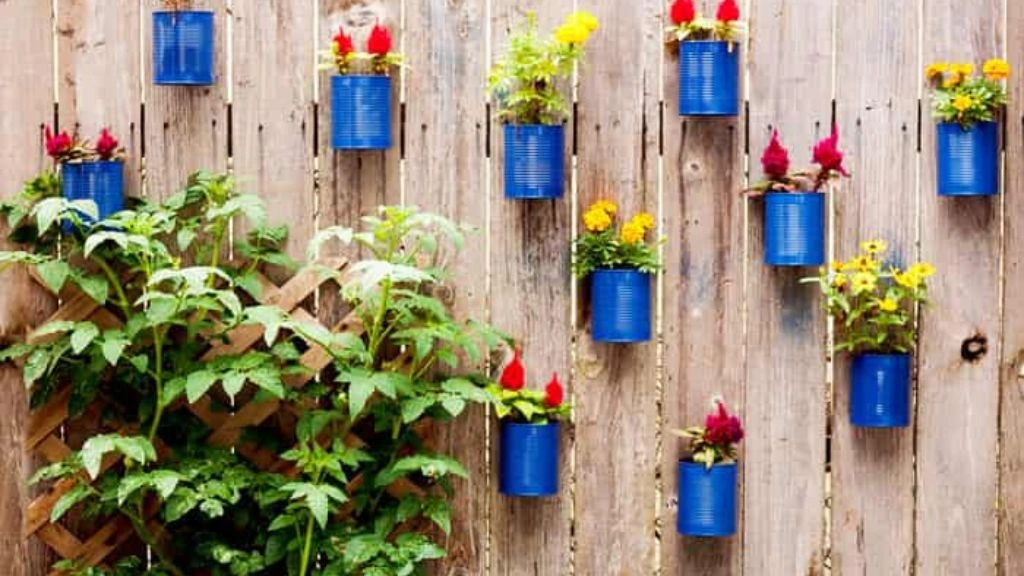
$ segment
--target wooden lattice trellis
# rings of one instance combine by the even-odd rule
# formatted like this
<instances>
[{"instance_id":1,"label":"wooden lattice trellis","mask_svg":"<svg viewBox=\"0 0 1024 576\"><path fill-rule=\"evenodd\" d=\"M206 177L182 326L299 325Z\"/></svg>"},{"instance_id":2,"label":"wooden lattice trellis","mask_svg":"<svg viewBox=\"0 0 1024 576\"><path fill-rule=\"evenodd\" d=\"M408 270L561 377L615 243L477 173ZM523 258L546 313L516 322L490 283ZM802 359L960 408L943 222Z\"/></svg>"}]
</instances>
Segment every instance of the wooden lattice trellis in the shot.
<instances>
[{"instance_id":1,"label":"wooden lattice trellis","mask_svg":"<svg viewBox=\"0 0 1024 576\"><path fill-rule=\"evenodd\" d=\"M101 565L116 557L115 551L135 538L129 519L117 516L82 537L63 523L49 523L51 511L62 496L74 487L75 481L64 479L56 483L30 503L25 516L24 537L36 536L61 558L76 559L89 565ZM301 407L275 400L248 402L231 411L218 410L209 394L193 404L178 401L209 427L208 443L220 447L233 447L259 468L287 474L293 473L292 464L279 458L276 453L241 440L242 430L259 426L281 411L293 416L301 412ZM318 319L302 306L329 279L321 272L324 267L341 274L348 268L348 259L339 257L322 261L323 266L306 268L279 286L263 275L258 275L262 287L260 304L279 307L294 320L303 323L317 323ZM24 446L49 463L63 460L73 452L63 437L64 425L69 421L68 403L71 395L71 386L67 386L53 395L45 405L31 413ZM112 329L123 325L118 316L69 284L58 294L64 303L45 321L90 321L101 329ZM240 354L263 341L263 328L258 325L245 325L232 330L225 341L211 346L201 359L208 360L225 355ZM319 346L310 345L300 361L309 370L285 378L285 384L291 388L301 387L331 363L331 356ZM404 477L388 487L388 492L397 498L412 492L422 494L423 489ZM362 328L356 315L351 313L328 329L361 333ZM106 470L118 464L120 458L111 455L103 461L102 469ZM151 514L148 520L150 530L157 534L162 531L157 519ZM362 446L364 442L353 433L345 441L354 446ZM30 333L28 342L38 343L54 335L36 336ZM45 283L35 276L36 281L47 290ZM357 483L362 480L358 477L351 481Z\"/></svg>"}]
</instances>

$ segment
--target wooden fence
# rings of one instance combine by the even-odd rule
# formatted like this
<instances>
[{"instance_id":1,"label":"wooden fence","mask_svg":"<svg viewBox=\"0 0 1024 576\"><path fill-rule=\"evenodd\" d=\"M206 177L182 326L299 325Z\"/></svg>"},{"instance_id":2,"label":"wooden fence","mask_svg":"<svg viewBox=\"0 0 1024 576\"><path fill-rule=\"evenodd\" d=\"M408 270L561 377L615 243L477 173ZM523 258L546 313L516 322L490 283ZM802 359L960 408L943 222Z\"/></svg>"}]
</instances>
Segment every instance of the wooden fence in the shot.
<instances>
[{"instance_id":1,"label":"wooden fence","mask_svg":"<svg viewBox=\"0 0 1024 576\"><path fill-rule=\"evenodd\" d=\"M194 169L228 170L271 203L274 218L292 227L291 248L296 255L318 227L349 223L381 203L413 203L481 227L460 266L456 306L522 337L533 384L556 369L569 381L577 410L564 443L564 487L560 499L510 500L497 494L493 473L495 425L479 410L438 439L468 463L473 479L461 484L449 555L436 574L603 575L678 574L772 576L832 574L1024 575L1024 321L1024 114L1021 76L1014 76L1006 131L1004 195L990 199L940 199L934 194L933 131L922 89L921 66L932 59L974 60L1005 54L1016 69L1024 69L1024 3L1012 0L748 0L751 35L745 50L747 109L740 119L684 120L676 116L676 58L663 48L665 0L196 0L217 12L218 83L213 89L162 89L149 82L149 15L157 0L0 0L0 186L7 195L44 166L42 127L50 122L91 135L106 125L123 137L131 156L130 192L164 198ZM848 425L845 363L829 363L828 322L814 289L796 283L801 273L762 266L760 207L738 194L774 126L782 129L795 160L809 159L811 144L837 122L854 176L832 193L832 250L849 255L861 238L884 237L905 259L926 258L941 270L922 326L913 428L895 431L862 431ZM563 201L512 203L501 198L500 136L482 89L488 66L529 8L549 28L577 4L602 19L580 76L573 118L571 193ZM598 197L657 213L665 243L666 271L659 280L659 343L632 347L593 345L588 336L587 297L569 275L569 246L581 208ZM395 26L410 67L402 73L396 146L386 153L338 154L329 150L326 76L315 72L315 56L339 24L363 30L379 19ZM747 420L741 534L723 541L684 540L674 532L676 464L683 445L667 431L698 420L711 394L723 393ZM0 368L0 567L11 576L44 575L49 560L38 544L22 539L22 509L30 497L24 481L34 463L21 447L27 412L19 373L10 366ZM4 277L2 331L12 336L53 308L23 275Z\"/></svg>"}]
</instances>

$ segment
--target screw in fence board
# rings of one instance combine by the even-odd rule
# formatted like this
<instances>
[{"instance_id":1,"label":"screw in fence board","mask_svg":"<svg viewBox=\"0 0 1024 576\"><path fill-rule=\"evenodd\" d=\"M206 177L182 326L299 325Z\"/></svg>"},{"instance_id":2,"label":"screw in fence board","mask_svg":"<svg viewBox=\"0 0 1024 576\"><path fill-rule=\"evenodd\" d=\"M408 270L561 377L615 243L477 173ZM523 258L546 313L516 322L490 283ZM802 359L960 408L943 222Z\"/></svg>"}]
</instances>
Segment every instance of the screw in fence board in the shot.
<instances>
[{"instance_id":1,"label":"screw in fence board","mask_svg":"<svg viewBox=\"0 0 1024 576\"><path fill-rule=\"evenodd\" d=\"M1001 198L940 199L935 192L935 146L933 121L925 113L922 121L921 250L923 259L934 264L940 273L929 288L931 304L923 319L920 339L917 464L916 565L918 574L990 574L995 553L996 523L993 516L997 481L998 400L1000 323L999 310ZM973 62L979 67L984 60L1004 53L1005 3L994 0L975 3L968 11L956 0L930 0L924 3L923 38L923 61L947 60ZM962 357L963 343L979 334L988 340L988 352L972 361Z\"/></svg>"},{"instance_id":2,"label":"screw in fence board","mask_svg":"<svg viewBox=\"0 0 1024 576\"><path fill-rule=\"evenodd\" d=\"M657 419L657 335L647 342L632 344L599 344L592 341L590 278L578 281L575 332L576 349L574 387L576 433L575 564L576 574L645 574L654 572L657 542L655 535L655 486ZM638 212L649 212L659 220L657 165L659 137L659 61L664 3L659 0L641 0L625 11L616 0L596 0L584 6L604 24L589 38L586 61L580 66L576 128L578 215L599 199L613 200L618 206L619 225ZM652 297L651 319L658 315L656 299ZM650 275L652 295L657 279Z\"/></svg>"},{"instance_id":3,"label":"screw in fence board","mask_svg":"<svg viewBox=\"0 0 1024 576\"><path fill-rule=\"evenodd\" d=\"M822 570L823 556L826 425L826 321L819 296L813 287L799 284L799 278L817 270L769 268L762 261L764 235L762 200L749 200L748 204L747 301L746 421L748 434L745 447L744 572L750 574L817 574ZM807 164L814 141L828 135L831 118L832 34L834 4L825 2L771 0L751 2L751 46L748 54L750 73L750 151L751 179L760 178L759 158L773 127L779 127L795 166ZM787 74L797 62L802 72L797 77Z\"/></svg>"},{"instance_id":4,"label":"screw in fence board","mask_svg":"<svg viewBox=\"0 0 1024 576\"><path fill-rule=\"evenodd\" d=\"M408 67L405 72L405 162L406 186L403 202L475 227L451 273L458 287L448 286L445 295L457 318L487 318L487 202L485 172L486 109L483 88L486 77L486 0L468 0L460 2L405 2L406 29L403 35ZM431 568L438 575L486 574L487 454L487 415L482 406L472 406L456 421L428 431L439 450L460 460L471 474L469 480L455 479L451 535L445 540L449 555Z\"/></svg>"},{"instance_id":5,"label":"screw in fence board","mask_svg":"<svg viewBox=\"0 0 1024 576\"><path fill-rule=\"evenodd\" d=\"M837 216L835 222L837 259L850 259L858 252L860 241L879 238L888 242L887 262L906 266L917 259L917 133L918 95L921 78L917 71L919 19L915 11L879 0L857 0L843 5L844 16L837 19L837 119L852 178L841 183L836 195ZM910 427L876 431L851 426L849 418L849 354L834 355L834 411L832 432L832 568L840 573L909 574L913 560L914 468L913 457L914 421Z\"/></svg>"}]
</instances>

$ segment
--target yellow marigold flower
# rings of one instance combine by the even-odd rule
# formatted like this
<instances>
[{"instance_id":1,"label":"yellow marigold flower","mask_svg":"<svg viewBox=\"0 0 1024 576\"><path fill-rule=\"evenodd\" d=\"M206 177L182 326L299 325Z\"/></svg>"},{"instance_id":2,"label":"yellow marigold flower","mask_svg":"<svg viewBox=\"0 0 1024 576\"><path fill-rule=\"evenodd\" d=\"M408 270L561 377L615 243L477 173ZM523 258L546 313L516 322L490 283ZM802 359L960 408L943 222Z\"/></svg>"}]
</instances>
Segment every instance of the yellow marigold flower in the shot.
<instances>
[{"instance_id":1,"label":"yellow marigold flower","mask_svg":"<svg viewBox=\"0 0 1024 576\"><path fill-rule=\"evenodd\" d=\"M965 95L958 95L953 99L952 105L957 111L962 113L973 106L974 102L973 98L969 96Z\"/></svg>"},{"instance_id":2,"label":"yellow marigold flower","mask_svg":"<svg viewBox=\"0 0 1024 576\"><path fill-rule=\"evenodd\" d=\"M949 89L954 87L960 84L963 79L960 75L956 74L952 74L945 78L942 84L943 88Z\"/></svg>"},{"instance_id":3,"label":"yellow marigold flower","mask_svg":"<svg viewBox=\"0 0 1024 576\"><path fill-rule=\"evenodd\" d=\"M942 62L935 62L927 66L925 70L925 75L928 81L941 76L949 70L949 64Z\"/></svg>"},{"instance_id":4,"label":"yellow marigold flower","mask_svg":"<svg viewBox=\"0 0 1024 576\"><path fill-rule=\"evenodd\" d=\"M904 272L894 271L893 277L896 283L906 288L915 289L919 286L921 281L920 277L910 272Z\"/></svg>"},{"instance_id":5,"label":"yellow marigold flower","mask_svg":"<svg viewBox=\"0 0 1024 576\"><path fill-rule=\"evenodd\" d=\"M621 238L624 243L629 244L637 244L643 241L645 233L643 226L633 220L623 225L621 232Z\"/></svg>"},{"instance_id":6,"label":"yellow marigold flower","mask_svg":"<svg viewBox=\"0 0 1024 576\"><path fill-rule=\"evenodd\" d=\"M864 292L874 291L877 285L876 276L869 272L857 272L852 276L851 283L854 293L857 294Z\"/></svg>"},{"instance_id":7,"label":"yellow marigold flower","mask_svg":"<svg viewBox=\"0 0 1024 576\"><path fill-rule=\"evenodd\" d=\"M586 229L592 232L601 232L606 230L612 225L612 218L606 211L596 208L592 208L584 214L584 222Z\"/></svg>"},{"instance_id":8,"label":"yellow marigold flower","mask_svg":"<svg viewBox=\"0 0 1024 576\"><path fill-rule=\"evenodd\" d=\"M617 212L617 208L616 204L608 200L603 199L595 202L590 206L591 210L597 209L605 212L610 215L615 215Z\"/></svg>"},{"instance_id":9,"label":"yellow marigold flower","mask_svg":"<svg viewBox=\"0 0 1024 576\"><path fill-rule=\"evenodd\" d=\"M865 272L870 272L877 271L879 267L879 262L873 259L868 255L861 255L856 257L844 265L844 270L853 270Z\"/></svg>"},{"instance_id":10,"label":"yellow marigold flower","mask_svg":"<svg viewBox=\"0 0 1024 576\"><path fill-rule=\"evenodd\" d=\"M998 58L994 58L985 62L983 66L983 72L985 76L992 80L1003 80L1010 76L1011 68L1009 63L1002 59Z\"/></svg>"},{"instance_id":11,"label":"yellow marigold flower","mask_svg":"<svg viewBox=\"0 0 1024 576\"><path fill-rule=\"evenodd\" d=\"M580 10L582 11L577 11L570 15L568 20L571 21L576 22L582 25L590 32L596 31L599 27L598 19L591 12Z\"/></svg>"},{"instance_id":12,"label":"yellow marigold flower","mask_svg":"<svg viewBox=\"0 0 1024 576\"><path fill-rule=\"evenodd\" d=\"M832 284L834 287L841 288L847 284L848 278L844 273L838 273L833 276L832 280Z\"/></svg>"},{"instance_id":13,"label":"yellow marigold flower","mask_svg":"<svg viewBox=\"0 0 1024 576\"><path fill-rule=\"evenodd\" d=\"M585 43L589 37L590 32L586 26L574 20L570 20L559 26L555 33L556 40L561 44L572 45L581 45Z\"/></svg>"},{"instance_id":14,"label":"yellow marigold flower","mask_svg":"<svg viewBox=\"0 0 1024 576\"><path fill-rule=\"evenodd\" d=\"M844 262L837 260L832 260L829 265L830 270L838 272L844 270Z\"/></svg>"},{"instance_id":15,"label":"yellow marigold flower","mask_svg":"<svg viewBox=\"0 0 1024 576\"><path fill-rule=\"evenodd\" d=\"M935 274L936 268L929 263L923 262L913 264L909 270L909 273L922 279L927 278Z\"/></svg>"},{"instance_id":16,"label":"yellow marigold flower","mask_svg":"<svg viewBox=\"0 0 1024 576\"><path fill-rule=\"evenodd\" d=\"M649 213L643 212L637 214L637 215L631 220L641 226L645 230L652 230L655 225L655 220L654 216Z\"/></svg>"},{"instance_id":17,"label":"yellow marigold flower","mask_svg":"<svg viewBox=\"0 0 1024 576\"><path fill-rule=\"evenodd\" d=\"M895 299L891 298L886 298L879 301L878 304L879 309L885 312L895 312L898 308L898 303Z\"/></svg>"},{"instance_id":18,"label":"yellow marigold flower","mask_svg":"<svg viewBox=\"0 0 1024 576\"><path fill-rule=\"evenodd\" d=\"M882 240L876 240L863 241L861 244L861 250L871 255L875 255L883 253L887 250L887 244Z\"/></svg>"},{"instance_id":19,"label":"yellow marigold flower","mask_svg":"<svg viewBox=\"0 0 1024 576\"><path fill-rule=\"evenodd\" d=\"M955 63L950 65L950 71L954 74L962 77L966 77L970 75L974 72L974 65L969 63Z\"/></svg>"}]
</instances>

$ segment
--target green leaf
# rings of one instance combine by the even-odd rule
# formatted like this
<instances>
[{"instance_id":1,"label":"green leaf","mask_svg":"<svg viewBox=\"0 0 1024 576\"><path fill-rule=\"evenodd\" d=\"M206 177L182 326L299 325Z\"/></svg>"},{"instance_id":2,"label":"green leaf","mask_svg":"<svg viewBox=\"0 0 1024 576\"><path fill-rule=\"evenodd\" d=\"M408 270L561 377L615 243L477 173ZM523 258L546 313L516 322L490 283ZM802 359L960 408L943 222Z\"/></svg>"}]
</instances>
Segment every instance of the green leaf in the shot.
<instances>
[{"instance_id":1,"label":"green leaf","mask_svg":"<svg viewBox=\"0 0 1024 576\"><path fill-rule=\"evenodd\" d=\"M349 420L355 420L363 410L368 400L376 389L371 379L353 379L350 383L348 390L349 416Z\"/></svg>"},{"instance_id":2,"label":"green leaf","mask_svg":"<svg viewBox=\"0 0 1024 576\"><path fill-rule=\"evenodd\" d=\"M226 394L233 400L238 393L242 390L246 381L246 374L239 372L228 372L223 375L222 380L222 386Z\"/></svg>"},{"instance_id":3,"label":"green leaf","mask_svg":"<svg viewBox=\"0 0 1024 576\"><path fill-rule=\"evenodd\" d=\"M59 216L65 205L65 200L62 198L46 198L38 203L33 210L35 216L38 233L41 235L47 232Z\"/></svg>"},{"instance_id":4,"label":"green leaf","mask_svg":"<svg viewBox=\"0 0 1024 576\"><path fill-rule=\"evenodd\" d=\"M70 266L65 262L61 260L51 260L36 265L36 269L40 277L49 289L55 293L59 293L63 287L71 271Z\"/></svg>"},{"instance_id":5,"label":"green leaf","mask_svg":"<svg viewBox=\"0 0 1024 576\"><path fill-rule=\"evenodd\" d=\"M61 496L61 497L55 504L51 511L50 518L50 523L56 523L72 508L89 497L93 492L90 486L86 484L76 484L73 488Z\"/></svg>"},{"instance_id":6,"label":"green leaf","mask_svg":"<svg viewBox=\"0 0 1024 576\"><path fill-rule=\"evenodd\" d=\"M424 507L424 515L442 529L446 535L450 535L451 529L451 509L447 502L438 498L433 498L428 501Z\"/></svg>"},{"instance_id":7,"label":"green leaf","mask_svg":"<svg viewBox=\"0 0 1024 576\"><path fill-rule=\"evenodd\" d=\"M95 301L101 305L106 303L109 290L108 282L104 278L96 276L77 277L75 280L82 291Z\"/></svg>"},{"instance_id":8,"label":"green leaf","mask_svg":"<svg viewBox=\"0 0 1024 576\"><path fill-rule=\"evenodd\" d=\"M421 396L411 398L402 402L401 408L403 423L408 424L418 419L425 411L436 403L436 399L430 396Z\"/></svg>"},{"instance_id":9,"label":"green leaf","mask_svg":"<svg viewBox=\"0 0 1024 576\"><path fill-rule=\"evenodd\" d=\"M70 339L72 350L75 354L81 353L95 338L99 336L99 329L94 323L87 322L80 322L76 325L76 329L72 333Z\"/></svg>"},{"instance_id":10,"label":"green leaf","mask_svg":"<svg viewBox=\"0 0 1024 576\"><path fill-rule=\"evenodd\" d=\"M462 398L455 396L449 396L447 395L442 398L441 403L444 408L451 416L455 417L462 413L467 403Z\"/></svg>"},{"instance_id":11,"label":"green leaf","mask_svg":"<svg viewBox=\"0 0 1024 576\"><path fill-rule=\"evenodd\" d=\"M248 379L257 386L279 398L284 398L285 394L284 386L280 376L280 372L272 367L267 366L254 370L248 373Z\"/></svg>"},{"instance_id":12,"label":"green leaf","mask_svg":"<svg viewBox=\"0 0 1024 576\"><path fill-rule=\"evenodd\" d=\"M194 403L207 394L209 390L218 379L216 374L207 370L200 370L191 373L187 376L185 388L188 400L190 404Z\"/></svg>"},{"instance_id":13,"label":"green leaf","mask_svg":"<svg viewBox=\"0 0 1024 576\"><path fill-rule=\"evenodd\" d=\"M447 392L458 395L470 401L480 403L487 403L490 399L489 394L482 388L463 378L451 378L442 383L442 389Z\"/></svg>"},{"instance_id":14,"label":"green leaf","mask_svg":"<svg viewBox=\"0 0 1024 576\"><path fill-rule=\"evenodd\" d=\"M113 437L109 435L102 435L92 437L85 441L79 453L83 466L91 479L95 479L98 477L102 462L103 456L114 449Z\"/></svg>"},{"instance_id":15,"label":"green leaf","mask_svg":"<svg viewBox=\"0 0 1024 576\"><path fill-rule=\"evenodd\" d=\"M101 231L90 234L86 240L83 249L84 256L88 258L95 249L105 242L111 241L117 244L120 249L127 249L128 245L128 241L126 236L123 232L115 231Z\"/></svg>"},{"instance_id":16,"label":"green leaf","mask_svg":"<svg viewBox=\"0 0 1024 576\"><path fill-rule=\"evenodd\" d=\"M325 528L327 523L329 511L328 494L321 487L310 483L289 483L282 487L282 489L291 493L291 499L296 500L303 499L306 506L314 518L321 529Z\"/></svg>"},{"instance_id":17,"label":"green leaf","mask_svg":"<svg viewBox=\"0 0 1024 576\"><path fill-rule=\"evenodd\" d=\"M137 354L130 357L129 361L136 369L140 373L145 373L148 368L149 360L148 355L144 354Z\"/></svg>"},{"instance_id":18,"label":"green leaf","mask_svg":"<svg viewBox=\"0 0 1024 576\"><path fill-rule=\"evenodd\" d=\"M110 335L103 341L102 348L102 352L105 358L111 366L115 366L123 353L125 349L131 342L122 336L116 335Z\"/></svg>"}]
</instances>

